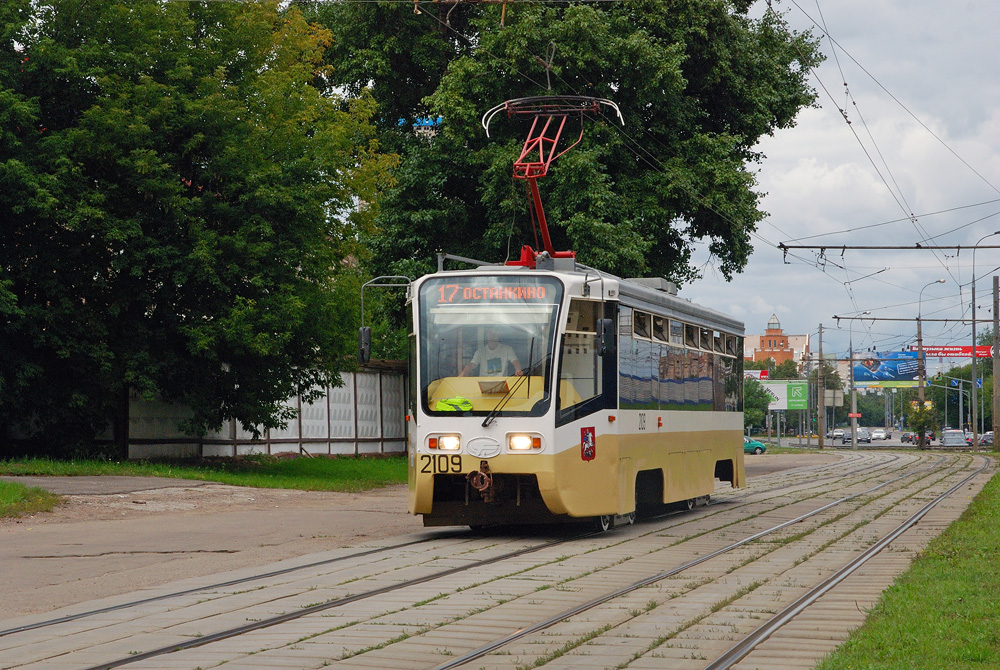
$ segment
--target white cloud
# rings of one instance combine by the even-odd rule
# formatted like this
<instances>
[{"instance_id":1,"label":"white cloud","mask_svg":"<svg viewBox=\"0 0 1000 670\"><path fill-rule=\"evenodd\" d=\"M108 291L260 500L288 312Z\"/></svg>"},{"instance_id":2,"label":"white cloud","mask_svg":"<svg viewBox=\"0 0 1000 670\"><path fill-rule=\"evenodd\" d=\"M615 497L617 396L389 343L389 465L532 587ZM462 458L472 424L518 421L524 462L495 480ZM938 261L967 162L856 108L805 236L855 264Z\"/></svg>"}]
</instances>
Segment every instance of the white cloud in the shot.
<instances>
[{"instance_id":1,"label":"white cloud","mask_svg":"<svg viewBox=\"0 0 1000 670\"><path fill-rule=\"evenodd\" d=\"M899 343L912 336L918 306L926 318L960 318L968 307L972 251L933 253L922 251L847 251L842 257L838 244L914 244L927 235L939 244L972 245L984 235L1000 229L1000 215L975 221L1000 211L1000 202L970 207L1000 197L1000 80L996 75L995 31L1000 22L1000 4L971 2L945 5L927 0L848 0L821 4L826 25L836 41L871 75L865 73L844 51L838 51L839 67L824 39L824 51L830 56L817 73L834 100L821 91L821 108L802 111L797 126L766 139L760 147L766 156L758 176L768 220L759 227L760 236L773 243L816 236L802 243L829 244L825 266L812 251L797 251L789 266L781 252L758 240L746 271L728 284L709 268L702 280L682 289L681 295L744 319L749 333L762 333L771 314L778 314L786 333L815 333L820 322L833 329L833 317L870 309L877 316L910 320L854 326L855 344ZM971 340L970 326L928 323L925 331L932 344ZM1000 264L1000 250L978 249L975 269L980 277ZM830 332L825 349L847 349L848 321ZM799 30L812 24L795 6L786 4L789 20ZM991 290L988 275L976 285L980 296ZM979 298L979 317L988 316L988 299ZM816 5L799 4L818 20ZM918 226L905 218L910 210L918 216ZM837 107L845 108L851 125L846 124ZM941 276L948 283L923 287ZM706 262L706 252L700 251L695 262ZM999 236L982 244L1000 244ZM845 78L852 97L845 96Z\"/></svg>"}]
</instances>

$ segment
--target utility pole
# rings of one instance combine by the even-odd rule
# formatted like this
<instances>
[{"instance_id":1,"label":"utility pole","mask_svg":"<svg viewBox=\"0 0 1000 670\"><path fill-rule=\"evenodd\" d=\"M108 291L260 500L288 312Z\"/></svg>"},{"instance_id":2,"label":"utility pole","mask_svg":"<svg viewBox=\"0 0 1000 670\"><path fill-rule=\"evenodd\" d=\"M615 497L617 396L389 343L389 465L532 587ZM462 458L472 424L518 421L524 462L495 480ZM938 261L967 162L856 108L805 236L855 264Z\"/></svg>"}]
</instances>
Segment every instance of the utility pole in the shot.
<instances>
[{"instance_id":1,"label":"utility pole","mask_svg":"<svg viewBox=\"0 0 1000 670\"><path fill-rule=\"evenodd\" d=\"M823 325L819 323L818 356L819 362L817 374L818 399L817 408L818 444L819 449L823 449L825 436L824 424L825 404L825 375L823 359L823 350L822 346L823 336Z\"/></svg>"},{"instance_id":2,"label":"utility pole","mask_svg":"<svg viewBox=\"0 0 1000 670\"><path fill-rule=\"evenodd\" d=\"M918 374L918 391L919 411L923 412L925 395L924 389L925 385L925 367L922 340L921 318L918 315L917 322L918 363L919 376ZM926 438L924 430L920 430L918 444L920 450L925 449L926 445Z\"/></svg>"},{"instance_id":3,"label":"utility pole","mask_svg":"<svg viewBox=\"0 0 1000 670\"><path fill-rule=\"evenodd\" d=\"M997 449L996 431L998 416L1000 416L1000 372L1000 276L993 275L993 336L992 369L993 374L992 383L992 410L991 414L992 422L991 428L994 432L993 450Z\"/></svg>"}]
</instances>

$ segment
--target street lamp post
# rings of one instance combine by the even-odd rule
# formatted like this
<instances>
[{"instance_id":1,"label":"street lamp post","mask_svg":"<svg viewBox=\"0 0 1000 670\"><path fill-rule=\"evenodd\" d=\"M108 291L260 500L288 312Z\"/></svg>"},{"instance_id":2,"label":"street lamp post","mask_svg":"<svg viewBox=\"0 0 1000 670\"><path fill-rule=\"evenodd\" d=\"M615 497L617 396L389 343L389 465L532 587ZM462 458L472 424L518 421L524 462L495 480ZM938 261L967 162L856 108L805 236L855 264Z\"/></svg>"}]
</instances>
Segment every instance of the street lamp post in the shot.
<instances>
[{"instance_id":1,"label":"street lamp post","mask_svg":"<svg viewBox=\"0 0 1000 670\"><path fill-rule=\"evenodd\" d=\"M983 236L976 244L973 248L972 275L971 288L972 308L971 312L972 318L972 383L971 387L972 391L971 400L973 443L973 449L978 448L977 419L977 354L976 347L977 343L976 338L976 300L975 287L976 283L975 268L975 261L976 249L983 240L991 236L1000 235L1000 231L996 231Z\"/></svg>"},{"instance_id":2,"label":"street lamp post","mask_svg":"<svg viewBox=\"0 0 1000 670\"><path fill-rule=\"evenodd\" d=\"M849 328L849 365L851 384L850 388L851 392L851 428L852 436L851 440L852 450L857 450L857 409L856 392L854 368L853 345L853 325L854 321L852 318ZM871 310L862 312L862 316L871 314Z\"/></svg>"},{"instance_id":3,"label":"street lamp post","mask_svg":"<svg viewBox=\"0 0 1000 670\"><path fill-rule=\"evenodd\" d=\"M925 381L925 361L923 352L922 339L921 319L922 311L922 292L929 286L935 284L942 284L947 281L942 278L928 283L919 291L918 300L917 335L918 351L918 399L921 412L924 408L925 395L924 391ZM926 448L926 440L925 431L921 429L918 442L920 450Z\"/></svg>"}]
</instances>

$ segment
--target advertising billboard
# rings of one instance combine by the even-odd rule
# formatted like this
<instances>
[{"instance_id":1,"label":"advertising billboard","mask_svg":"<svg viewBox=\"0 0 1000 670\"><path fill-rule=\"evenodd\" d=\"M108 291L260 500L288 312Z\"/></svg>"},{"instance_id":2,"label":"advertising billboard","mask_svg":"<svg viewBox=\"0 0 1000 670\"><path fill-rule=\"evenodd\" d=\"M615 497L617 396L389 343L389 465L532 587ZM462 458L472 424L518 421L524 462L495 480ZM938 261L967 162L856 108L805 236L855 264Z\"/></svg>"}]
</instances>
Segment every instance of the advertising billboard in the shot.
<instances>
[{"instance_id":1,"label":"advertising billboard","mask_svg":"<svg viewBox=\"0 0 1000 670\"><path fill-rule=\"evenodd\" d=\"M897 352L876 352L872 354L856 354L853 369L855 386L859 388L888 388L917 387L919 378L919 362L918 353L913 351L901 351Z\"/></svg>"},{"instance_id":2,"label":"advertising billboard","mask_svg":"<svg viewBox=\"0 0 1000 670\"><path fill-rule=\"evenodd\" d=\"M929 345L923 347L924 357L952 357L950 358L972 357L972 345ZM992 357L992 347L987 345L978 345L976 348L976 358L988 358ZM917 351L917 346L911 346L910 351Z\"/></svg>"},{"instance_id":3,"label":"advertising billboard","mask_svg":"<svg viewBox=\"0 0 1000 670\"><path fill-rule=\"evenodd\" d=\"M761 382L767 392L772 398L768 409L774 411L797 410L808 410L808 383L804 380L782 380Z\"/></svg>"}]
</instances>

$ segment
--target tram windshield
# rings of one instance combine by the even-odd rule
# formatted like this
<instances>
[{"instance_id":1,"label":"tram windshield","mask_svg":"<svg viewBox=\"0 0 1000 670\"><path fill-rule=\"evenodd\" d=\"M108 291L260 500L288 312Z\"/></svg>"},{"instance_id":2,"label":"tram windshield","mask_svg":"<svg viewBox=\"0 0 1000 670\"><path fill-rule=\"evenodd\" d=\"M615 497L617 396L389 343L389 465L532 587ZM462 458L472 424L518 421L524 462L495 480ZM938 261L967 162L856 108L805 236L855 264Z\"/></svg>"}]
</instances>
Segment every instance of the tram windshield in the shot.
<instances>
[{"instance_id":1,"label":"tram windshield","mask_svg":"<svg viewBox=\"0 0 1000 670\"><path fill-rule=\"evenodd\" d=\"M419 375L421 402L426 412L437 415L461 414L510 416L543 415L550 405L553 355L558 313L563 291L562 283L553 277L504 274L431 278L422 285L419 295Z\"/></svg>"}]
</instances>

